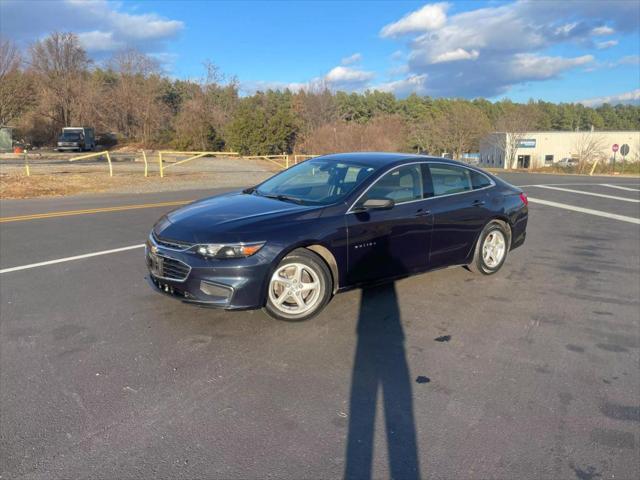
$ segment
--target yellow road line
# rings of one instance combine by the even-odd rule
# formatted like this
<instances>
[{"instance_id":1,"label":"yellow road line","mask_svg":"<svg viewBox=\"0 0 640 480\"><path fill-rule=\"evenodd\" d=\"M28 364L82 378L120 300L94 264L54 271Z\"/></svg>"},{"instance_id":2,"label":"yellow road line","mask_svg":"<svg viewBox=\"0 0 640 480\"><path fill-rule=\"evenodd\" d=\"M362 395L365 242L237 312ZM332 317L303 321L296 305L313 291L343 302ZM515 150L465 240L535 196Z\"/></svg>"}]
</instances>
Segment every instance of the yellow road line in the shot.
<instances>
[{"instance_id":1,"label":"yellow road line","mask_svg":"<svg viewBox=\"0 0 640 480\"><path fill-rule=\"evenodd\" d=\"M69 216L85 215L109 212L113 212L140 209L183 205L191 202L194 200L179 200L181 201L176 201L156 203L152 203L132 205L128 205L79 210L74 210L51 212L18 216L6 217L0 217L0 223L15 222Z\"/></svg>"}]
</instances>

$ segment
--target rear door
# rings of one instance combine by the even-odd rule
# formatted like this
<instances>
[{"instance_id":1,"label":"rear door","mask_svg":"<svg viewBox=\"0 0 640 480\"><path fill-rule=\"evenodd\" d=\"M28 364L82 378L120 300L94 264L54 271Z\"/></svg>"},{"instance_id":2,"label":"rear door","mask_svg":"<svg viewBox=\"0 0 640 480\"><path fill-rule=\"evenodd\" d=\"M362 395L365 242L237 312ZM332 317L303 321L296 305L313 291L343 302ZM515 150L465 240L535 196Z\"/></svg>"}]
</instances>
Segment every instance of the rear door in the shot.
<instances>
[{"instance_id":1,"label":"rear door","mask_svg":"<svg viewBox=\"0 0 640 480\"><path fill-rule=\"evenodd\" d=\"M433 197L429 202L429 208L433 217L433 227L430 252L428 264L430 268L461 264L466 262L481 230L491 216L491 212L489 208L489 190L494 184L489 177L470 169L457 165L442 163L429 163L428 167L433 188Z\"/></svg>"},{"instance_id":2,"label":"rear door","mask_svg":"<svg viewBox=\"0 0 640 480\"><path fill-rule=\"evenodd\" d=\"M352 208L356 208L361 205L368 199L392 199L395 203L392 209L384 210L369 210L357 213L351 212L347 214L347 221L349 244L347 283L351 285L369 282L392 277L397 277L424 270L427 266L431 227L431 221L425 202L423 173L419 163L396 167L376 181L355 204Z\"/></svg>"}]
</instances>

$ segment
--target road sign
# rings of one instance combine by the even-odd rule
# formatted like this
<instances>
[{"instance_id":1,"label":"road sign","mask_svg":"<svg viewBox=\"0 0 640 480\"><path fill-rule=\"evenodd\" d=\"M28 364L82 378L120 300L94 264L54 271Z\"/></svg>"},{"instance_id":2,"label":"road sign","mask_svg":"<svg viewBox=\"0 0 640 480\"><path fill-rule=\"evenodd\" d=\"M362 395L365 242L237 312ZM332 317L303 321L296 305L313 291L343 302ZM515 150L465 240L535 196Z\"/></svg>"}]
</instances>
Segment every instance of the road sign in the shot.
<instances>
[{"instance_id":1,"label":"road sign","mask_svg":"<svg viewBox=\"0 0 640 480\"><path fill-rule=\"evenodd\" d=\"M617 152L619 149L619 145L617 144L613 144L612 146L612 150L613 152Z\"/></svg>"},{"instance_id":2,"label":"road sign","mask_svg":"<svg viewBox=\"0 0 640 480\"><path fill-rule=\"evenodd\" d=\"M630 149L628 144L623 144L620 149L620 152L623 157L624 157L628 154Z\"/></svg>"}]
</instances>

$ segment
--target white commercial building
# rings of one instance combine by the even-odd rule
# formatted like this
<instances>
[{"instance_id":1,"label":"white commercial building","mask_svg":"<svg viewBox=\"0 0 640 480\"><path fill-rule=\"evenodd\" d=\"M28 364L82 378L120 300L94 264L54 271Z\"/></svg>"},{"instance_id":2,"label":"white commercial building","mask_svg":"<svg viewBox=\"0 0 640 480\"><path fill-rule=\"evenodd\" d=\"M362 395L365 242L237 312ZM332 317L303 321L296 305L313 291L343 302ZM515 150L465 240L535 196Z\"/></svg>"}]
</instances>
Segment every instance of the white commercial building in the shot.
<instances>
[{"instance_id":1,"label":"white commercial building","mask_svg":"<svg viewBox=\"0 0 640 480\"><path fill-rule=\"evenodd\" d=\"M538 132L515 133L495 132L483 138L480 144L480 167L509 168L509 159L511 163L511 168L535 168L549 166L566 158L590 163L596 160L607 162L613 158L614 153L612 148L615 143L620 148L626 144L629 148L629 152L626 157L625 161L640 161L640 131L542 131ZM617 159L621 160L621 152L617 151Z\"/></svg>"}]
</instances>

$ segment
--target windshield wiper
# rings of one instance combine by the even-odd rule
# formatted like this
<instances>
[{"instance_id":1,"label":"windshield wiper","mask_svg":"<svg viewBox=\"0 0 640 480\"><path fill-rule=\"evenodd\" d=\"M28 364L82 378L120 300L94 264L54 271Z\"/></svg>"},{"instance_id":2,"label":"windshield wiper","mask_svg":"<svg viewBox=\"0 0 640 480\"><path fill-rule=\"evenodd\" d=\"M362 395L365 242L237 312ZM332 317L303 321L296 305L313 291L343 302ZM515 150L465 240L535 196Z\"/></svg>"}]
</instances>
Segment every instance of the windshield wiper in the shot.
<instances>
[{"instance_id":1,"label":"windshield wiper","mask_svg":"<svg viewBox=\"0 0 640 480\"><path fill-rule=\"evenodd\" d=\"M298 198L292 197L282 194L270 194L260 193L260 192L256 190L256 193L262 196L269 198L276 199L282 201L286 201L302 205L304 204L304 201Z\"/></svg>"}]
</instances>

